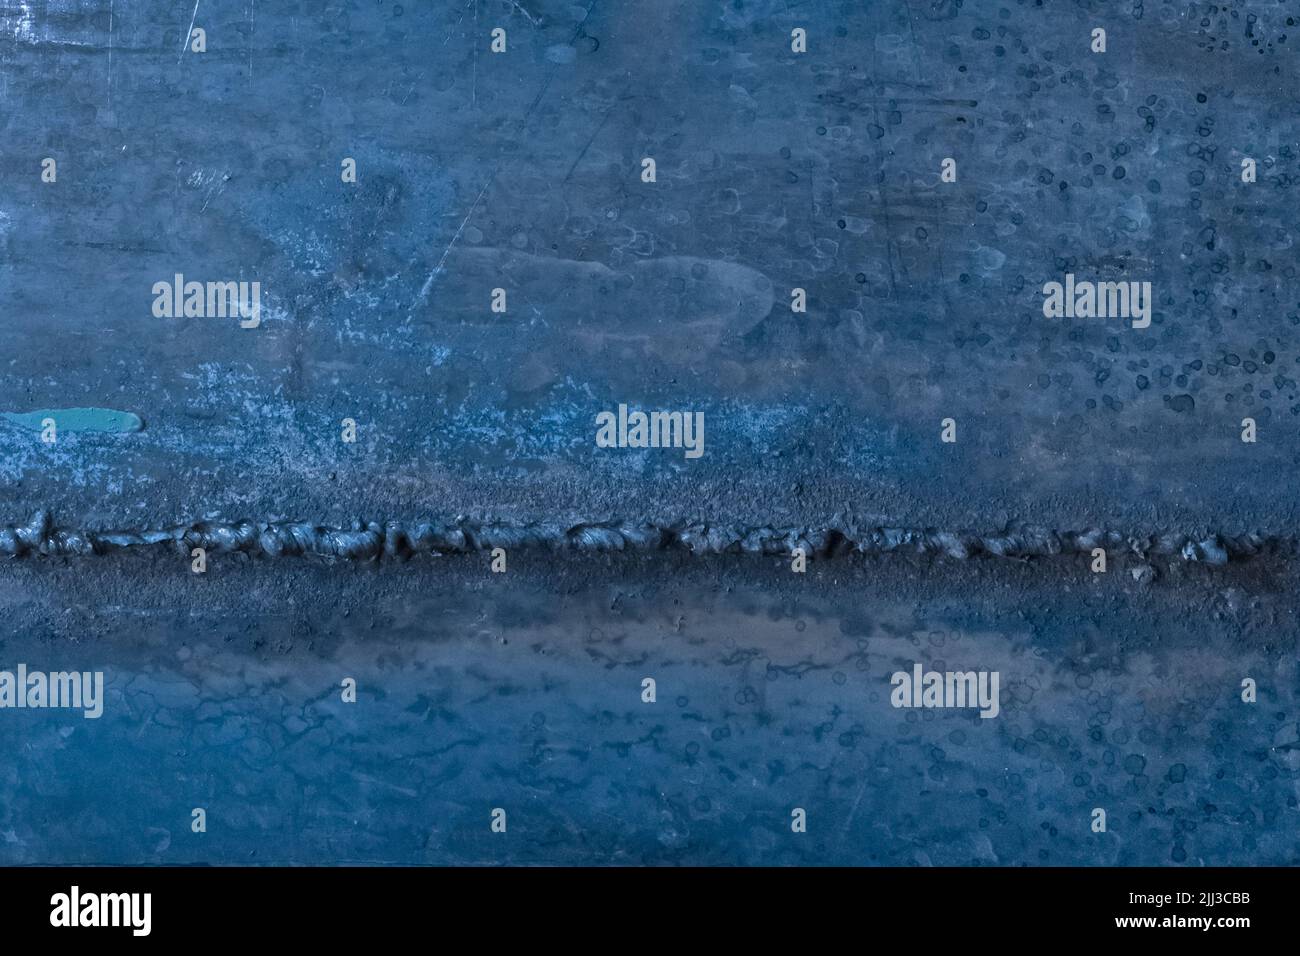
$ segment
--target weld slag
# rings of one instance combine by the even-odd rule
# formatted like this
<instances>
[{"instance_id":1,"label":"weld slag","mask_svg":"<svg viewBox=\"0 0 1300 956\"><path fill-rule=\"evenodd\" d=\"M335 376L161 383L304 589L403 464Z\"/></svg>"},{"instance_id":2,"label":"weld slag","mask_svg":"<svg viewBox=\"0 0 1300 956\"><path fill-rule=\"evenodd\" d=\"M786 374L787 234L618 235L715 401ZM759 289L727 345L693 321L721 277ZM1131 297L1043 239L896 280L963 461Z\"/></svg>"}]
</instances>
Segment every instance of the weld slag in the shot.
<instances>
[{"instance_id":1,"label":"weld slag","mask_svg":"<svg viewBox=\"0 0 1300 956\"><path fill-rule=\"evenodd\" d=\"M331 527L307 522L209 521L159 528L104 531L56 528L48 512L39 511L24 525L0 527L0 555L20 558L36 556L71 557L112 554L121 551L170 548L188 557L194 547L213 553L237 552L270 557L309 556L355 560L407 558L419 554L460 554L505 549L593 552L624 551L685 551L700 555L723 554L790 556L796 548L809 557L838 558L853 554L905 554L942 556L963 560L979 556L1020 559L1090 554L1097 548L1142 559L1165 558L1214 565L1266 555L1300 555L1300 541L1295 536L1248 533L1227 536L1184 533L1134 534L1096 529L1067 532L1019 525L993 534L896 527L862 526L842 520L822 528L730 525L688 520L670 522L622 521L504 523L468 520L353 522L347 527Z\"/></svg>"}]
</instances>

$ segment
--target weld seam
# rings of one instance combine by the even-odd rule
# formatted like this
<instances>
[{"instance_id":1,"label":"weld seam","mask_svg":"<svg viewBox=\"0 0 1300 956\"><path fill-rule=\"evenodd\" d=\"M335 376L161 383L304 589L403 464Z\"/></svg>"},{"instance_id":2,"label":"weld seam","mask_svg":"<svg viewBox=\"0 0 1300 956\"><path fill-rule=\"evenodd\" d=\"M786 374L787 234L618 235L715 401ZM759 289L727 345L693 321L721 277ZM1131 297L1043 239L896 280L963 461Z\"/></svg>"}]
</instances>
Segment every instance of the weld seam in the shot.
<instances>
[{"instance_id":1,"label":"weld seam","mask_svg":"<svg viewBox=\"0 0 1300 956\"><path fill-rule=\"evenodd\" d=\"M267 557L307 556L357 560L406 559L418 554L449 555L507 549L589 552L646 552L683 551L699 555L732 554L790 556L798 549L811 558L901 553L965 559L980 556L1020 559L1092 553L1097 548L1147 559L1160 558L1219 565L1267 554L1296 555L1296 537L1255 533L1233 535L1174 532L1135 534L1097 529L1061 531L1029 526L1010 526L995 534L883 526L863 527L842 523L819 528L746 527L685 521L673 523L611 521L570 524L479 522L461 519L371 522L355 521L343 528L302 522L206 521L155 529L104 531L57 528L44 510L23 525L0 527L0 555L81 557L170 547L188 555L197 547L209 553L239 553Z\"/></svg>"}]
</instances>

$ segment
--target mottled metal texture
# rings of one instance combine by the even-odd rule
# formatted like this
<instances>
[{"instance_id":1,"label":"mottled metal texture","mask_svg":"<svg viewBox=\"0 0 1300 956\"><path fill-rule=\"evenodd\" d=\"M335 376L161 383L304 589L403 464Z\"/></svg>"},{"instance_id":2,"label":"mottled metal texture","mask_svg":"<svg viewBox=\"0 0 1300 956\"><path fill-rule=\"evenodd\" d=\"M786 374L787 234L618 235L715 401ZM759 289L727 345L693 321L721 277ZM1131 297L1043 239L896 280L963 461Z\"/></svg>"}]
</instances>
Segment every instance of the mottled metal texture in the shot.
<instances>
[{"instance_id":1,"label":"mottled metal texture","mask_svg":"<svg viewBox=\"0 0 1300 956\"><path fill-rule=\"evenodd\" d=\"M137 412L148 427L133 438L70 435L55 451L8 432L3 503L11 512L39 500L68 522L283 516L339 524L357 514L398 519L437 500L451 513L493 510L512 518L684 518L818 524L846 502L883 522L962 527L972 512L1060 527L1201 520L1233 533L1293 522L1297 337L1294 187L1300 131L1293 5L1079 4L537 2L422 3L198 3L209 52L182 54L190 4L114 3L110 60L109 3L5 3L2 308L7 316L0 409L93 404ZM706 411L706 456L593 453L593 414L616 403ZM1153 281L1158 303L1151 328L1042 318L1040 285L1065 273ZM266 300L262 327L243 331L233 321L154 318L150 286L179 272L197 280L260 279ZM1238 424L1249 412L1265 438L1244 450ZM1240 183L1239 157L1260 161L1259 183ZM57 185L39 181L41 157L61 160ZM808 315L789 312L790 287L808 289ZM337 441L343 416L361 426L355 447ZM960 424L955 447L937 442L942 417ZM491 26L508 29L508 53L489 52ZM491 288L509 290L509 313L489 312ZM789 30L809 29L809 53L791 53ZM1090 53L1089 30L1108 28L1108 52ZM940 160L957 158L958 182L939 183ZM642 157L657 159L658 183L640 182ZM358 183L339 181L344 156L357 158Z\"/></svg>"},{"instance_id":2,"label":"mottled metal texture","mask_svg":"<svg viewBox=\"0 0 1300 956\"><path fill-rule=\"evenodd\" d=\"M486 573L486 558L447 558L429 576L372 566L218 560L199 582L172 561L136 555L64 565L14 562L4 575L5 614L28 625L0 643L0 660L54 668L105 668L108 689L100 719L53 711L0 711L0 855L6 862L427 863L1030 865L1288 865L1300 857L1295 815L1299 755L1294 576L1177 564L1161 582L1140 584L1125 572L1094 576L1076 561L953 562L961 571L894 556L817 564L796 583L785 565L738 557L671 557L651 565L626 555L562 562L522 555L506 576ZM917 662L941 669L1000 669L1001 714L984 720L971 710L894 710L888 675ZM1258 704L1239 701L1242 676L1259 681ZM340 701L342 677L357 679L358 703ZM208 832L191 833L191 808L207 809ZM507 810L507 833L490 832L491 809ZM642 703L641 680L657 678L658 702ZM1090 832L1091 811L1107 810L1108 833ZM807 833L791 832L792 809L807 810Z\"/></svg>"},{"instance_id":3,"label":"mottled metal texture","mask_svg":"<svg viewBox=\"0 0 1300 956\"><path fill-rule=\"evenodd\" d=\"M111 696L98 722L45 710L0 714L0 861L428 862L1296 863L1296 568L1300 307L1295 246L1300 129L1297 3L840 2L620 0L0 1L0 602L8 621L0 665L103 667ZM914 661L1003 671L999 718L890 708L889 673ZM371 558L387 528L551 529L567 548L515 549L505 576L468 548L328 564L319 555ZM704 412L706 452L595 448L595 415L619 405ZM1153 324L1044 318L1042 288L1065 277L1152 282ZM175 277L260 282L262 319L155 317L153 284ZM573 528L697 528L703 559L665 548L618 556L567 547ZM246 529L251 538L194 575L187 556L122 547ZM806 536L857 529L915 535L901 548L834 550ZM67 408L84 424L41 442L40 412ZM1091 574L1081 538L1091 533L1114 551L1107 574ZM806 540L814 559L806 576L772 551ZM508 837L487 829L492 806L510 810ZM189 833L191 807L209 807L209 833ZM1109 808L1111 833L1088 831L1095 806ZM1005 561L981 542L1026 539ZM343 676L359 680L358 703L338 702ZM659 679L659 702L640 702L642 677ZM794 806L809 810L808 833L790 833ZM1259 681L1259 703L1240 702L1242 678ZM192 26L207 31L202 54L184 45ZM791 289L807 290L807 314L790 311ZM490 52L492 28L507 30L507 52ZM791 52L793 28L808 30L808 52ZM1241 159L1257 160L1258 181L1242 183Z\"/></svg>"}]
</instances>

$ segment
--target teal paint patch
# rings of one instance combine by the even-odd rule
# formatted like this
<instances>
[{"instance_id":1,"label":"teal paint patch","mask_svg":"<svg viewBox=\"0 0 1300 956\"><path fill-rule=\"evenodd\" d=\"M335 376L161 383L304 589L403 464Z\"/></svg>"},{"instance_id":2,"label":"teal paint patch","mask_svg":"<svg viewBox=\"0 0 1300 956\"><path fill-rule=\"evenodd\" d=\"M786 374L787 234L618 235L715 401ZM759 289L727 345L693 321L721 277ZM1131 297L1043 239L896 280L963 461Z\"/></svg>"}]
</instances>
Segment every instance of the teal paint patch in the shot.
<instances>
[{"instance_id":1,"label":"teal paint patch","mask_svg":"<svg viewBox=\"0 0 1300 956\"><path fill-rule=\"evenodd\" d=\"M1 413L5 419L27 429L41 431L44 419L53 419L59 432L131 433L140 431L143 427L142 420L133 413L118 410L95 407L82 408L46 409L23 413L7 412Z\"/></svg>"}]
</instances>

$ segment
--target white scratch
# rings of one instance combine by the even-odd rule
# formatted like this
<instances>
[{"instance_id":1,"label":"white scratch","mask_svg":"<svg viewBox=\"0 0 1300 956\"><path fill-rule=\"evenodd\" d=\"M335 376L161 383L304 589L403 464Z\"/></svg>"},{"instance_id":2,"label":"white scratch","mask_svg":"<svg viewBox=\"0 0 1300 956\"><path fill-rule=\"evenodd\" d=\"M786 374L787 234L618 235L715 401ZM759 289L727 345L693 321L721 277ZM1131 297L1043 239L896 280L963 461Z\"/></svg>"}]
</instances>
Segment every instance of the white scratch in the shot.
<instances>
[{"instance_id":1,"label":"white scratch","mask_svg":"<svg viewBox=\"0 0 1300 956\"><path fill-rule=\"evenodd\" d=\"M475 3L475 0L468 0L456 22L448 33L444 39L443 44L445 46L455 29L464 18L464 11L468 9L471 3Z\"/></svg>"},{"instance_id":2,"label":"white scratch","mask_svg":"<svg viewBox=\"0 0 1300 956\"><path fill-rule=\"evenodd\" d=\"M526 17L534 27L540 26L540 18L535 19L532 15L515 0L510 0L512 6Z\"/></svg>"},{"instance_id":3,"label":"white scratch","mask_svg":"<svg viewBox=\"0 0 1300 956\"><path fill-rule=\"evenodd\" d=\"M196 0L190 26L183 39L181 54L178 58L178 65L180 64L186 51L188 50L196 19L200 0Z\"/></svg>"},{"instance_id":4,"label":"white scratch","mask_svg":"<svg viewBox=\"0 0 1300 956\"><path fill-rule=\"evenodd\" d=\"M495 172L485 183L473 204L442 254L434 270L430 273L423 286L417 300L416 305L424 303L435 280L440 273L451 250L455 245L495 176Z\"/></svg>"}]
</instances>

